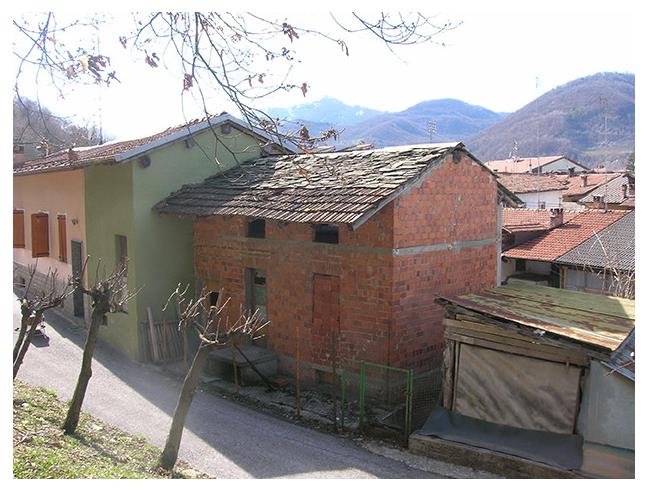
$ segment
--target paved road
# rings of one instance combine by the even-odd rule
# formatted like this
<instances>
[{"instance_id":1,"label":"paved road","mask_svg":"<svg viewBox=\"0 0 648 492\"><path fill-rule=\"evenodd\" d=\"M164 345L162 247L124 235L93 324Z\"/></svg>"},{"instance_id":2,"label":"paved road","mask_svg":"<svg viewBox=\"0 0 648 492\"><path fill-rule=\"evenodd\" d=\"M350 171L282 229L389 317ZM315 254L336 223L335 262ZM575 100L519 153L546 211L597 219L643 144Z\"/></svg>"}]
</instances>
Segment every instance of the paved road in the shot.
<instances>
[{"instance_id":1,"label":"paved road","mask_svg":"<svg viewBox=\"0 0 648 492\"><path fill-rule=\"evenodd\" d=\"M208 393L198 392L195 396L183 437L180 456L197 468L218 478L442 478L436 474L412 468L401 462L372 453L350 440L298 426ZM163 446L179 390L180 383L152 367L132 362L106 347L99 346L93 366L93 374L85 400L83 410L132 434L144 436L156 446ZM69 400L72 396L81 359L83 334L70 329L68 321L54 314L49 314L47 330L49 345L31 346L17 377L30 385L41 385L56 391L61 399ZM14 306L14 327L19 326L18 302Z\"/></svg>"}]
</instances>

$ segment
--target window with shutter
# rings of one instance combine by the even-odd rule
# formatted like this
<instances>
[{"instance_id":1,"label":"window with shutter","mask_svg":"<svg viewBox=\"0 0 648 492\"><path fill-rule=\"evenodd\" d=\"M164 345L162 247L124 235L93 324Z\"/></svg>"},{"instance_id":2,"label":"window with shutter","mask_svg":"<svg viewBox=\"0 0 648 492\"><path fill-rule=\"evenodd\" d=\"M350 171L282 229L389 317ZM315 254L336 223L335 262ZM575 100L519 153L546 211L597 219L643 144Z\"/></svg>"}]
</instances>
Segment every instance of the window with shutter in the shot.
<instances>
[{"instance_id":1,"label":"window with shutter","mask_svg":"<svg viewBox=\"0 0 648 492\"><path fill-rule=\"evenodd\" d=\"M57 215L58 227L59 249L59 260L62 262L67 263L67 249L66 226L66 215Z\"/></svg>"},{"instance_id":2,"label":"window with shutter","mask_svg":"<svg viewBox=\"0 0 648 492\"><path fill-rule=\"evenodd\" d=\"M24 210L14 210L13 221L13 248L25 248L25 238L24 215Z\"/></svg>"},{"instance_id":3,"label":"window with shutter","mask_svg":"<svg viewBox=\"0 0 648 492\"><path fill-rule=\"evenodd\" d=\"M45 257L49 256L49 221L47 213L37 213L31 215L32 235L32 257Z\"/></svg>"}]
</instances>

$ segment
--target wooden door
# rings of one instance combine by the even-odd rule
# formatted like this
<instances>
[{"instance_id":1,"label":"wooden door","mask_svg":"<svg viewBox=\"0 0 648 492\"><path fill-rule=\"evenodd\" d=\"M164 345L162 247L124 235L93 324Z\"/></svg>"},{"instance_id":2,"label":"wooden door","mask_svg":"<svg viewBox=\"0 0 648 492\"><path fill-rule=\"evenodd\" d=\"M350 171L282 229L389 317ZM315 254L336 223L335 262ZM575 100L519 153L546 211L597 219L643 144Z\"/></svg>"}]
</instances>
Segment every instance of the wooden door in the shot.
<instances>
[{"instance_id":1,"label":"wooden door","mask_svg":"<svg viewBox=\"0 0 648 492\"><path fill-rule=\"evenodd\" d=\"M339 339L340 323L340 309L339 305L340 289L340 282L338 276L315 274L313 278L313 324L311 332L311 345L313 362L329 366L332 362L332 340L334 335L337 344Z\"/></svg>"}]
</instances>

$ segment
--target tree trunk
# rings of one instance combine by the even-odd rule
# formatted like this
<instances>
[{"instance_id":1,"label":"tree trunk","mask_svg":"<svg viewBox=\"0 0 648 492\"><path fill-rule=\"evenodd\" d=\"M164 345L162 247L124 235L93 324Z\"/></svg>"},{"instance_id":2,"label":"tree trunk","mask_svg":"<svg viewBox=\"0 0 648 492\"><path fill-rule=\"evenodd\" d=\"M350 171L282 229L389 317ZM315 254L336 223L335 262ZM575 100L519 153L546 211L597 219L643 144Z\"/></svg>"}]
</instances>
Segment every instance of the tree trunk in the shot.
<instances>
[{"instance_id":1,"label":"tree trunk","mask_svg":"<svg viewBox=\"0 0 648 492\"><path fill-rule=\"evenodd\" d=\"M171 426L161 458L159 463L161 468L170 471L176 463L185 423L194 395L199 383L199 379L212 346L201 344L195 356L191 366L185 378L174 413Z\"/></svg>"},{"instance_id":2,"label":"tree trunk","mask_svg":"<svg viewBox=\"0 0 648 492\"><path fill-rule=\"evenodd\" d=\"M15 379L24 359L24 357L30 345L33 338L35 332L38 326L41 322L43 318L43 311L36 311L35 315L34 320L29 328L26 335L23 340L13 364L13 379ZM27 323L25 320L25 324ZM14 351L15 354L15 348Z\"/></svg>"},{"instance_id":3,"label":"tree trunk","mask_svg":"<svg viewBox=\"0 0 648 492\"><path fill-rule=\"evenodd\" d=\"M13 362L15 363L16 361L26 334L28 325L28 320L31 313L26 313L27 310L21 307L21 324L17 340L14 346L13 355Z\"/></svg>"},{"instance_id":4,"label":"tree trunk","mask_svg":"<svg viewBox=\"0 0 648 492\"><path fill-rule=\"evenodd\" d=\"M91 321L84 348L83 355L82 364L77 383L63 427L64 434L73 434L76 430L79 421L81 409L89 381L92 375L92 360L96 345L100 325L105 313L96 311L93 311Z\"/></svg>"}]
</instances>

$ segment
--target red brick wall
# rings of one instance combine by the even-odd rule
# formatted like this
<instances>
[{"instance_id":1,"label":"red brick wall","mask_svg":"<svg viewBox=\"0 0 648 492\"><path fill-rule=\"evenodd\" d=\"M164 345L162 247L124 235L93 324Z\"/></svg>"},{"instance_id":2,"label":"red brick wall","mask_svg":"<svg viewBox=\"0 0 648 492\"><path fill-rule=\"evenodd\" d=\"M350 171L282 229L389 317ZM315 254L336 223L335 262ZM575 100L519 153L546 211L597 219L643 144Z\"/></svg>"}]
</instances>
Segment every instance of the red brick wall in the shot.
<instances>
[{"instance_id":1,"label":"red brick wall","mask_svg":"<svg viewBox=\"0 0 648 492\"><path fill-rule=\"evenodd\" d=\"M497 246L494 240L491 245L408 254L394 257L393 323L390 352L392 365L425 370L439 360L443 346L443 329L441 323L444 313L443 309L433 302L437 295L457 295L476 292L496 285ZM462 153L462 160L455 164L450 157L418 186L398 198L394 204L394 242L396 248L411 248L496 238L497 228L497 192L496 183L489 173Z\"/></svg>"},{"instance_id":2,"label":"red brick wall","mask_svg":"<svg viewBox=\"0 0 648 492\"><path fill-rule=\"evenodd\" d=\"M386 362L387 340L391 319L392 269L391 252L393 207L389 205L355 232L344 226L340 226L340 243L336 245L313 243L311 225L266 221L266 239L245 238L246 219L242 217L216 217L196 220L194 227L196 273L204 286L213 290L225 287L225 295L231 297L231 316L245 301L244 268L257 268L265 271L266 275L268 319L272 321L268 329L267 346L281 355L291 358L296 354L295 326L300 326L302 361L329 366L330 341L326 347L320 347L325 337L322 331L313 334L313 274L339 276L339 306L340 328L338 344L340 355L344 357L360 357L368 361ZM313 341L319 341L315 347Z\"/></svg>"},{"instance_id":3,"label":"red brick wall","mask_svg":"<svg viewBox=\"0 0 648 492\"><path fill-rule=\"evenodd\" d=\"M436 170L353 232L346 226L340 226L340 243L336 245L313 243L311 225L266 221L266 239L246 239L246 217L217 217L196 220L194 229L196 249L196 271L205 286L214 290L225 287L225 295L232 297L231 310L236 310L245 303L245 268L256 268L266 271L268 317L271 321L267 338L267 346L282 356L293 358L296 352L296 327L300 326L302 360L326 367L330 365L330 342L326 342L326 328L313 303L314 274L336 276L331 285L339 285L339 355L426 371L442 349L442 309L434 303L435 296L476 292L496 284L496 247L497 195L496 182L487 171L464 155L459 163L452 163L452 156ZM492 238L494 242L487 246L428 252L420 252L401 249ZM405 254L393 256L391 248L400 248Z\"/></svg>"}]
</instances>

